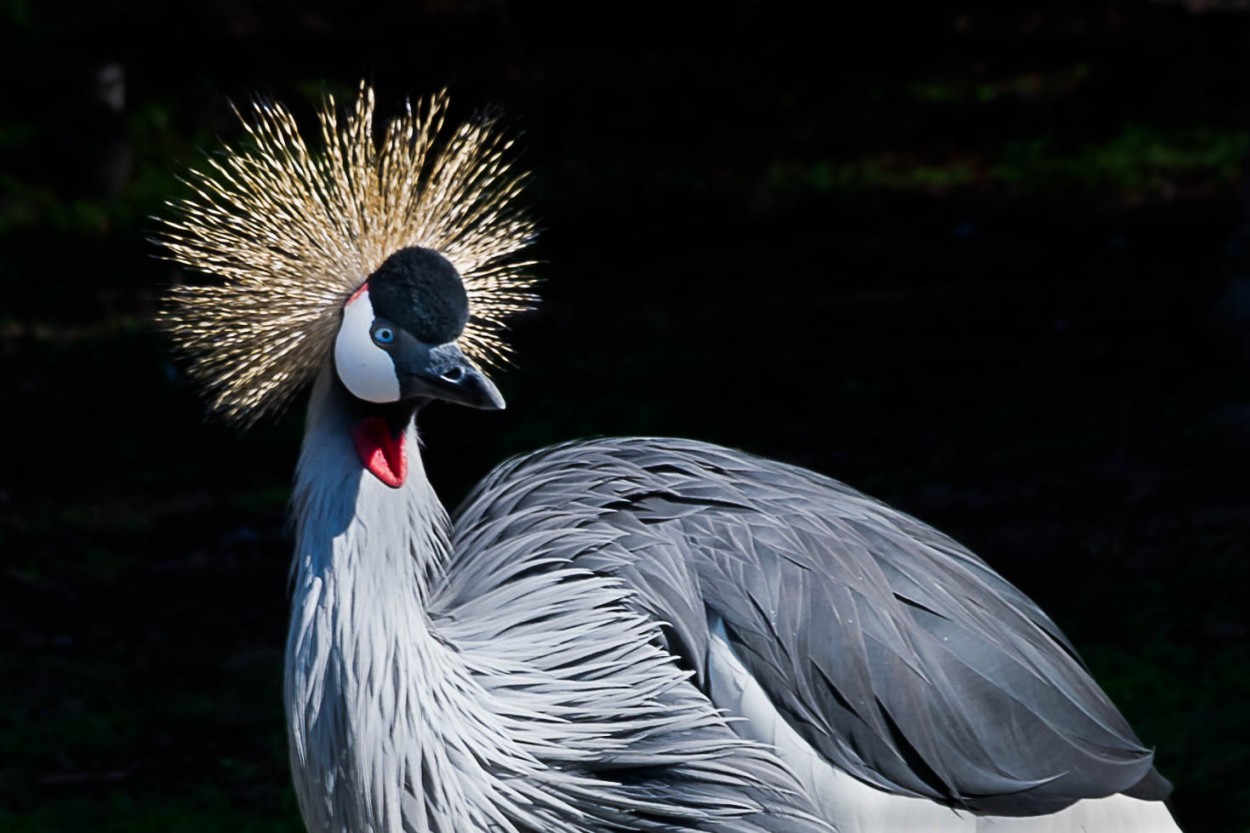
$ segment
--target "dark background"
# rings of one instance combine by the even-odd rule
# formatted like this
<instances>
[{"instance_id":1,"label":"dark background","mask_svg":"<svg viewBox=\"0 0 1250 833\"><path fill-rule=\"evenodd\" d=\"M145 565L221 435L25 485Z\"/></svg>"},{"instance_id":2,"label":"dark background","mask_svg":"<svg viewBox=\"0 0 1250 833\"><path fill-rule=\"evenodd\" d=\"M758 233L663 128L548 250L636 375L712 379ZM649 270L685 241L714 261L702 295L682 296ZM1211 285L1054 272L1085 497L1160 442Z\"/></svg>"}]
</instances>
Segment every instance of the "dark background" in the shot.
<instances>
[{"instance_id":1,"label":"dark background","mask_svg":"<svg viewBox=\"0 0 1250 833\"><path fill-rule=\"evenodd\" d=\"M497 106L535 176L529 196L545 230L536 248L544 305L515 324L518 368L497 377L510 405L502 415L434 407L422 419L430 474L449 506L505 456L561 439L626 432L710 439L813 467L880 497L961 538L1042 604L1068 633L1175 783L1174 810L1186 831L1250 831L1250 649L1247 645L1250 423L1250 270L1238 236L1241 167L1250 125L1246 3L931 3L924 13L891 4L838 5L834 24L796 3L557 5L439 0L354 6L212 0L178 3L0 1L0 393L6 429L0 435L0 829L19 831L299 831L287 775L279 683L287 616L285 508L301 425L299 412L244 434L210 420L150 321L157 296L178 274L146 240L163 200L183 193L174 177L238 130L228 105L260 92L286 100L306 119L324 91L349 99L362 76L377 85L381 113L449 84L455 116Z\"/></svg>"}]
</instances>

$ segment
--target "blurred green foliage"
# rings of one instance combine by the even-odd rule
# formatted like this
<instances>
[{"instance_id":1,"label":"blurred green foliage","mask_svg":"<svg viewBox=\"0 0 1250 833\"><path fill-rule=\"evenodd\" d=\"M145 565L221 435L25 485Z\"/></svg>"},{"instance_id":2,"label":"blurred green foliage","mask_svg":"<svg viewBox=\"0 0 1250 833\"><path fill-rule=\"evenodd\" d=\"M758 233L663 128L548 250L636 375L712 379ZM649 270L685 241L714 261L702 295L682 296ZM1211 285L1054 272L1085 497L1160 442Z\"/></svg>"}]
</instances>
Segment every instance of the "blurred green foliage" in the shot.
<instances>
[{"instance_id":1,"label":"blurred green foliage","mask_svg":"<svg viewBox=\"0 0 1250 833\"><path fill-rule=\"evenodd\" d=\"M1042 198L1078 195L1101 201L1131 201L1171 199L1178 188L1231 188L1236 184L1245 154L1250 148L1250 130L1207 127L1176 128L1132 123L1105 141L1084 139L1079 145L1052 135L1010 140L984 156L963 154L944 161L927 161L914 155L883 152L848 161L820 161L809 165L775 162L768 172L769 186L783 193L834 195L876 188L943 193L967 188L990 193L1007 188Z\"/></svg>"}]
</instances>

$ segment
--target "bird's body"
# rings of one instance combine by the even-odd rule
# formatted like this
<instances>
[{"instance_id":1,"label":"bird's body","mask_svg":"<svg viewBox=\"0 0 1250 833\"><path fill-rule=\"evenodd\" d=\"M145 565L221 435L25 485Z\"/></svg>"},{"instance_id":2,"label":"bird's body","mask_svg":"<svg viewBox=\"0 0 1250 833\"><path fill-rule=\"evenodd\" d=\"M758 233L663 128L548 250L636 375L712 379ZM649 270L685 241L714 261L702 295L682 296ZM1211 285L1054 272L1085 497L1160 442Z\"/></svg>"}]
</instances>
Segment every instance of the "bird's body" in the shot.
<instances>
[{"instance_id":1,"label":"bird's body","mask_svg":"<svg viewBox=\"0 0 1250 833\"><path fill-rule=\"evenodd\" d=\"M555 447L503 464L449 518L424 475L414 417L434 399L492 410L504 400L476 363L503 354L502 318L532 302L523 266L508 260L532 236L533 224L513 206L519 187L490 124L461 126L439 150L440 103L395 121L375 146L371 93L364 88L353 115L340 127L331 101L321 117L327 151L312 154L285 109L258 104L254 151L228 153L168 224L164 241L177 261L224 276L224 285L178 287L165 318L222 413L243 423L280 406L315 375L293 501L297 536L285 686L291 761L300 808L310 833L607 833L611 831L703 831L707 833L1079 833L1160 833L1177 829L1162 801L1171 787L1153 769L1153 758L1089 674L1058 627L1024 595L963 547L923 524L820 474L685 439L602 439Z\"/></svg>"},{"instance_id":2,"label":"bird's body","mask_svg":"<svg viewBox=\"0 0 1250 833\"><path fill-rule=\"evenodd\" d=\"M405 486L393 490L363 471L350 442L343 396L327 373L315 390L297 483L298 550L286 693L294 770L304 815L312 831L568 830L663 829L869 833L890 830L1040 833L1174 830L1151 757L1084 669L1057 628L1036 606L961 546L919 522L817 474L717 447L682 440L616 439L571 444L537 452L492 472L450 521L414 459Z\"/></svg>"}]
</instances>

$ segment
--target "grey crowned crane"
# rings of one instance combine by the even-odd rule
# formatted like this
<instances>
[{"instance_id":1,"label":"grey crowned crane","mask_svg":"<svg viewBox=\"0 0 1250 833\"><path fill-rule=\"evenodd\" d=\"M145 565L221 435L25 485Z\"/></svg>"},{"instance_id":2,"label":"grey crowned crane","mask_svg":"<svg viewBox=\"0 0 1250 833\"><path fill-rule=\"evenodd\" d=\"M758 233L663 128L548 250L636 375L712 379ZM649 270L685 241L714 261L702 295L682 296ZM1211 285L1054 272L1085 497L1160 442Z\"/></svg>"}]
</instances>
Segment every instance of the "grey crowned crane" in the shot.
<instances>
[{"instance_id":1,"label":"grey crowned crane","mask_svg":"<svg viewBox=\"0 0 1250 833\"><path fill-rule=\"evenodd\" d=\"M161 316L218 412L244 425L283 406L308 381L312 390L293 494L297 548L284 689L292 772L303 820L312 833L682 831L753 833L1175 831L1164 799L1170 790L1144 747L1045 612L968 550L925 524L817 473L716 446L680 439L629 438L575 442L535 452L499 466L449 518L423 471L415 414L430 399L495 410L505 403L482 369L504 358L503 321L531 304L529 267L517 257L536 229L516 200L525 178L510 165L507 139L489 119L446 129L444 96L409 109L374 135L374 93L362 84L358 100L342 114L326 99L317 148L307 145L288 109L259 101L245 118L246 145L215 155L162 225L160 239L173 259L218 280L174 287Z\"/></svg>"}]
</instances>

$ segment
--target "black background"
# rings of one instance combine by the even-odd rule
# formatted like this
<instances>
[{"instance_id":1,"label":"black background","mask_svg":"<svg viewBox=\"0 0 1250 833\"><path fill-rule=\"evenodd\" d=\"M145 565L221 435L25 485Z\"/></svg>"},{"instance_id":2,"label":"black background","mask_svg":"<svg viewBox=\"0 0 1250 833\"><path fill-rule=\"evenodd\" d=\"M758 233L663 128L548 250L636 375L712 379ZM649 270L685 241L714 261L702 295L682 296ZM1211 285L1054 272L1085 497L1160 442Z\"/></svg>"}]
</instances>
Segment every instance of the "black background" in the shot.
<instances>
[{"instance_id":1,"label":"black background","mask_svg":"<svg viewBox=\"0 0 1250 833\"><path fill-rule=\"evenodd\" d=\"M505 456L569 437L638 433L707 438L812 467L887 500L963 540L1040 602L1065 629L1176 784L1175 812L1186 831L1250 830L1250 675L1247 600L1250 297L1239 235L1241 159L1248 143L1245 4L1146 3L843 5L775 3L557 5L439 0L339 7L324 3L8 3L0 4L0 105L0 394L5 416L0 458L0 830L299 830L286 769L280 695L289 545L283 521L301 424L298 411L244 434L209 419L150 319L161 288L182 277L146 240L165 199L184 193L174 177L239 130L229 105L263 93L290 103L305 124L325 91L349 100L362 77L377 86L381 114L447 85L456 117L493 107L519 139L520 163L536 174L528 196L544 230L535 248L543 307L515 321L516 368L497 376L510 408L500 415L434 406L422 420L428 470L449 506ZM111 64L124 73L124 108L104 105L97 78Z\"/></svg>"}]
</instances>

